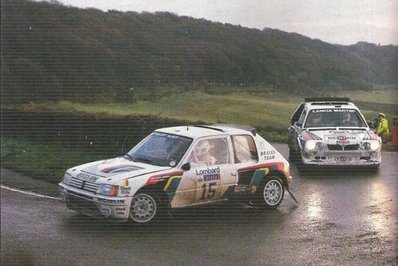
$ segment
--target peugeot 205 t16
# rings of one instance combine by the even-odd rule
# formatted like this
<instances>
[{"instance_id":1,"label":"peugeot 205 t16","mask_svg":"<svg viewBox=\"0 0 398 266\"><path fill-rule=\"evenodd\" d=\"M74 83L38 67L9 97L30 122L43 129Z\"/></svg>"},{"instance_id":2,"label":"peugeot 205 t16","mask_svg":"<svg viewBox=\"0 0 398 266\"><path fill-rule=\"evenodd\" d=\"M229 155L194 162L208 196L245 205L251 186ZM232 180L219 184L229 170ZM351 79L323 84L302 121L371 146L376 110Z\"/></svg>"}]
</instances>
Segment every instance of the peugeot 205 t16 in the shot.
<instances>
[{"instance_id":1,"label":"peugeot 205 t16","mask_svg":"<svg viewBox=\"0 0 398 266\"><path fill-rule=\"evenodd\" d=\"M59 187L62 198L69 208L88 215L128 220L129 218L136 223L148 223L170 213L172 209L217 202L232 199L265 208L276 208L283 200L285 191L289 189L292 177L289 172L289 164L280 153L253 129L231 125L216 125L209 126L184 126L165 128L156 130L140 142L124 156L90 163L74 167L67 170Z\"/></svg>"}]
</instances>

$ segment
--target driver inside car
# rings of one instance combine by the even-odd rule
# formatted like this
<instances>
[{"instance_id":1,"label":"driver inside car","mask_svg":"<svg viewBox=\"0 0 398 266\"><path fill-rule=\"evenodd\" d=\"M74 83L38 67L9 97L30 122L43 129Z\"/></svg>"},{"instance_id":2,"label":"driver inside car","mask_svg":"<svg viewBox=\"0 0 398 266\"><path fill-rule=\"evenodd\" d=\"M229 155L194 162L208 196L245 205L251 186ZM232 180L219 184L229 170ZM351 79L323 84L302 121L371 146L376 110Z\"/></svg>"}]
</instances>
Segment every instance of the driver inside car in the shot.
<instances>
[{"instance_id":1,"label":"driver inside car","mask_svg":"<svg viewBox=\"0 0 398 266\"><path fill-rule=\"evenodd\" d=\"M321 126L323 125L322 118L321 114L317 113L313 113L310 117L308 123L307 123L308 125L306 126L311 127L316 127Z\"/></svg>"},{"instance_id":2,"label":"driver inside car","mask_svg":"<svg viewBox=\"0 0 398 266\"><path fill-rule=\"evenodd\" d=\"M357 123L354 121L353 120L350 113L344 113L343 116L342 126L357 126Z\"/></svg>"},{"instance_id":3,"label":"driver inside car","mask_svg":"<svg viewBox=\"0 0 398 266\"><path fill-rule=\"evenodd\" d=\"M213 165L217 162L216 161L215 157L213 156L211 152L212 148L209 141L205 140L200 142L196 145L189 158L190 164L193 166L208 166Z\"/></svg>"}]
</instances>

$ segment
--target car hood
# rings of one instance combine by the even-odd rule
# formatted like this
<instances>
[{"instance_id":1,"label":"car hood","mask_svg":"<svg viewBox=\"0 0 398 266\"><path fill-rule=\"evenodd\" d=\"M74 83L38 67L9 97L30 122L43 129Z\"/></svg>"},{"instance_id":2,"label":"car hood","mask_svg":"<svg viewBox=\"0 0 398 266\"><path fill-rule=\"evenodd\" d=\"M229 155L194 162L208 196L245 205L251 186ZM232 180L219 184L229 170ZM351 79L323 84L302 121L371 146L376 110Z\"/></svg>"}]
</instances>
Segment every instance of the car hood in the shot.
<instances>
[{"instance_id":1,"label":"car hood","mask_svg":"<svg viewBox=\"0 0 398 266\"><path fill-rule=\"evenodd\" d=\"M369 130L359 129L308 129L302 132L306 139L322 140L328 144L334 144L338 143L353 144L359 143L365 139L377 139L377 137L374 133Z\"/></svg>"},{"instance_id":2,"label":"car hood","mask_svg":"<svg viewBox=\"0 0 398 266\"><path fill-rule=\"evenodd\" d=\"M82 165L71 170L86 174L95 176L95 179L107 179L107 181L116 181L128 178L130 178L158 172L166 170L171 169L171 167L158 166L138 162L134 162L123 157L116 158L94 162Z\"/></svg>"}]
</instances>

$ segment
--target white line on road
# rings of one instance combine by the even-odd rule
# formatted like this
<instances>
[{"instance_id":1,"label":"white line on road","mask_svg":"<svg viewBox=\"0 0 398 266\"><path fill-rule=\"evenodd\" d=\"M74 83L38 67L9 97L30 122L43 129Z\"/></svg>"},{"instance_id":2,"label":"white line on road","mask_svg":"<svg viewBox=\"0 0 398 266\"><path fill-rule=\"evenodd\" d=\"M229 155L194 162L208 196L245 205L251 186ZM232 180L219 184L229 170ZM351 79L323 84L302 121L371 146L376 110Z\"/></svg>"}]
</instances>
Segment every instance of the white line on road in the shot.
<instances>
[{"instance_id":1,"label":"white line on road","mask_svg":"<svg viewBox=\"0 0 398 266\"><path fill-rule=\"evenodd\" d=\"M1 189L4 189L23 194L34 196L36 197L50 199L59 201L61 200L60 198L48 196L33 192L20 190L18 189L12 188L7 186L1 185Z\"/></svg>"}]
</instances>

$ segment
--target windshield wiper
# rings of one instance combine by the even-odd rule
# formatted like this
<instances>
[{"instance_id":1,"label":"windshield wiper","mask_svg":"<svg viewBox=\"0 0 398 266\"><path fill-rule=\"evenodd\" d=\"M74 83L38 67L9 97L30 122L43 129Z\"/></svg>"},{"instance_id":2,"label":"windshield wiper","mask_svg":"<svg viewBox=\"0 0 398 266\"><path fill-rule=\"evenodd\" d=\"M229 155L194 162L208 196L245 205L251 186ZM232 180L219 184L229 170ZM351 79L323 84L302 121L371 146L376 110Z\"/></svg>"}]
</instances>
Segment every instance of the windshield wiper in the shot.
<instances>
[{"instance_id":1,"label":"windshield wiper","mask_svg":"<svg viewBox=\"0 0 398 266\"><path fill-rule=\"evenodd\" d=\"M130 154L126 153L123 157L129 157L127 158L133 161L136 161L134 159Z\"/></svg>"},{"instance_id":2,"label":"windshield wiper","mask_svg":"<svg viewBox=\"0 0 398 266\"><path fill-rule=\"evenodd\" d=\"M151 164L155 164L155 162L147 158L143 158L139 157L137 158L131 158L135 161Z\"/></svg>"}]
</instances>

